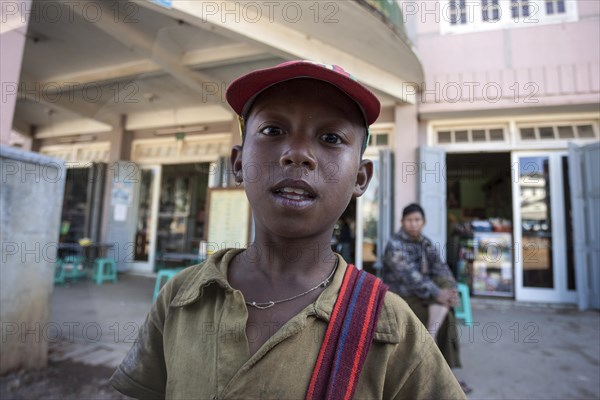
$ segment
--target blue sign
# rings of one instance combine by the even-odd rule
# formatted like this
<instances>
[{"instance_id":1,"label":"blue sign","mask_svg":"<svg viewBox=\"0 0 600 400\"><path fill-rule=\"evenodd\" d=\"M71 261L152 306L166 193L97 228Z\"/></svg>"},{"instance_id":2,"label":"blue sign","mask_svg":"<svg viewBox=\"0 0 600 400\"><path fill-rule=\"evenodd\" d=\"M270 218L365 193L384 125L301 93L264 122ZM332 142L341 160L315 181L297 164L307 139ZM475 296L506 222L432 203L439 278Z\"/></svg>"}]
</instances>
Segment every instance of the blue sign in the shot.
<instances>
[{"instance_id":1,"label":"blue sign","mask_svg":"<svg viewBox=\"0 0 600 400\"><path fill-rule=\"evenodd\" d=\"M172 0L150 0L150 1L159 5L166 8L171 9L172 7Z\"/></svg>"}]
</instances>

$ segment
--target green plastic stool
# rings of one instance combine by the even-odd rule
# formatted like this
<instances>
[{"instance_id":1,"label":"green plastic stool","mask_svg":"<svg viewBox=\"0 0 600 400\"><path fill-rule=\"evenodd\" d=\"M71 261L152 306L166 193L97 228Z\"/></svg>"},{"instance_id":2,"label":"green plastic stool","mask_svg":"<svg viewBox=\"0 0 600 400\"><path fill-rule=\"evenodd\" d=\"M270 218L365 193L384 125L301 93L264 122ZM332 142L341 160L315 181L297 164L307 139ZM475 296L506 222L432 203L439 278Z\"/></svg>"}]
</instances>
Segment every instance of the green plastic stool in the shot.
<instances>
[{"instance_id":1,"label":"green plastic stool","mask_svg":"<svg viewBox=\"0 0 600 400\"><path fill-rule=\"evenodd\" d=\"M65 282L65 271L63 267L63 260L61 259L57 259L54 265L54 284L64 284Z\"/></svg>"},{"instance_id":2,"label":"green plastic stool","mask_svg":"<svg viewBox=\"0 0 600 400\"><path fill-rule=\"evenodd\" d=\"M61 262L61 266L63 270L63 279L72 279L87 278L87 270L85 264L85 258L82 256L70 255L65 257Z\"/></svg>"},{"instance_id":3,"label":"green plastic stool","mask_svg":"<svg viewBox=\"0 0 600 400\"><path fill-rule=\"evenodd\" d=\"M467 285L463 283L458 283L458 292L460 296L460 304L454 308L456 318L464 320L465 325L471 325L473 322L471 306L470 301L470 296L469 289Z\"/></svg>"},{"instance_id":4,"label":"green plastic stool","mask_svg":"<svg viewBox=\"0 0 600 400\"><path fill-rule=\"evenodd\" d=\"M153 297L153 302L156 301L161 288L167 282L179 272L185 268L180 267L179 268L169 269L163 269L159 270L155 284L154 292ZM164 283L163 281L164 278Z\"/></svg>"},{"instance_id":5,"label":"green plastic stool","mask_svg":"<svg viewBox=\"0 0 600 400\"><path fill-rule=\"evenodd\" d=\"M94 267L93 278L97 285L101 285L104 281L108 281L117 282L117 273L116 264L114 260L110 258L97 258L94 262Z\"/></svg>"}]
</instances>

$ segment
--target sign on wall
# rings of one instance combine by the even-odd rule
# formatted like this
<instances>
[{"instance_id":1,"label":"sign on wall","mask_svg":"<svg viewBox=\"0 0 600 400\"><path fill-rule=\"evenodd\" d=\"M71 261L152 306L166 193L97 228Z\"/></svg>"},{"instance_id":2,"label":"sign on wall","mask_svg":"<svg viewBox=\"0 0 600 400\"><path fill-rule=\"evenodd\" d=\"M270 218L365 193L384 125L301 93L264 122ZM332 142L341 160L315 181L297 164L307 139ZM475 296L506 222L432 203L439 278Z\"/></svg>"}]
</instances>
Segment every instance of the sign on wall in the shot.
<instances>
[{"instance_id":1,"label":"sign on wall","mask_svg":"<svg viewBox=\"0 0 600 400\"><path fill-rule=\"evenodd\" d=\"M251 215L249 203L244 190L240 188L215 188L208 191L207 209L208 217L208 223L207 248L208 252L212 252L226 248L237 248L246 247L250 238Z\"/></svg>"}]
</instances>

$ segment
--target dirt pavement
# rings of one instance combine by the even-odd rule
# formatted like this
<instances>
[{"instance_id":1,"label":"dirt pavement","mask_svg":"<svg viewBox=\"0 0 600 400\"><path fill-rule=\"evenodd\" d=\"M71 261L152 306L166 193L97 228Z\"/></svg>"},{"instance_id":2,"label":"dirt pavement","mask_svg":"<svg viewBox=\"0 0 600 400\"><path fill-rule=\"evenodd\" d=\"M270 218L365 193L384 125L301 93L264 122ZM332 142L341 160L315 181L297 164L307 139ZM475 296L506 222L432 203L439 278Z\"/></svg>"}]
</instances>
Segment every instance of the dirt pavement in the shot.
<instances>
[{"instance_id":1,"label":"dirt pavement","mask_svg":"<svg viewBox=\"0 0 600 400\"><path fill-rule=\"evenodd\" d=\"M76 400L87 399L110 400L130 399L117 392L109 385L108 380L114 369L106 366L95 366L69 361L60 362L50 362L48 368L35 371L21 371L0 377L0 398L4 400L22 400L45 399Z\"/></svg>"},{"instance_id":2,"label":"dirt pavement","mask_svg":"<svg viewBox=\"0 0 600 400\"><path fill-rule=\"evenodd\" d=\"M474 326L470 327L459 326L463 368L456 371L457 376L465 380L474 389L469 398L474 399L600 399L600 313L596 311L580 312L573 308L562 308L540 305L526 305L508 301L473 299ZM151 305L154 279L145 277L120 275L118 283L98 286L86 280L55 288L52 298L51 325L47 335L50 340L49 367L39 371L16 372L0 378L0 399L126 399L110 387L108 379L130 347Z\"/></svg>"}]
</instances>

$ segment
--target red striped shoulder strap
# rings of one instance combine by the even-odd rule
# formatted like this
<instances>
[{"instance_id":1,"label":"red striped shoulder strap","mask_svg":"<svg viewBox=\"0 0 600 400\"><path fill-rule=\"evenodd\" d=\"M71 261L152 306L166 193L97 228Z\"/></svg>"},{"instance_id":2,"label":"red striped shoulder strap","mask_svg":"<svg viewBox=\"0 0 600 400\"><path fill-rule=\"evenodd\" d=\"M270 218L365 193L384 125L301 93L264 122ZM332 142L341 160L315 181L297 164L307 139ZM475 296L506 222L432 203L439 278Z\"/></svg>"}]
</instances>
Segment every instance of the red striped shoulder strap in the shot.
<instances>
[{"instance_id":1,"label":"red striped shoulder strap","mask_svg":"<svg viewBox=\"0 0 600 400\"><path fill-rule=\"evenodd\" d=\"M305 400L331 400L352 399L360 376L361 371L373 338L385 294L388 288L381 280L364 271L360 271L353 265L348 265L331 317L313 372Z\"/></svg>"}]
</instances>

